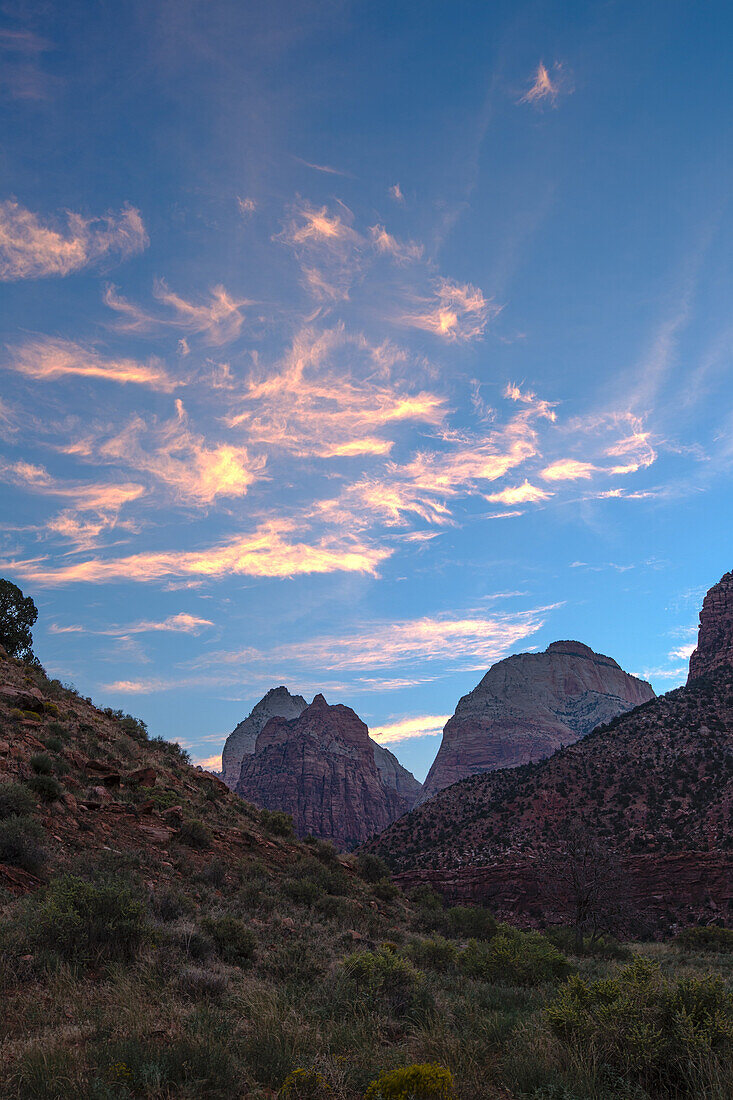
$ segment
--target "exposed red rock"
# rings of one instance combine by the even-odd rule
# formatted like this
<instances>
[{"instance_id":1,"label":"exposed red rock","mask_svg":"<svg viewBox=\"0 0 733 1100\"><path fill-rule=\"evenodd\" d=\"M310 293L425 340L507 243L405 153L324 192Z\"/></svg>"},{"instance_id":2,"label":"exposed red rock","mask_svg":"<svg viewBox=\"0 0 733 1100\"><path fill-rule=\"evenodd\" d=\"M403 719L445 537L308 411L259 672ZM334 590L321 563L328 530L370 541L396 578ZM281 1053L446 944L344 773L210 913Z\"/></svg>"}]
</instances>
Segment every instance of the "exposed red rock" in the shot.
<instances>
[{"instance_id":1,"label":"exposed red rock","mask_svg":"<svg viewBox=\"0 0 733 1100\"><path fill-rule=\"evenodd\" d=\"M716 585L701 616L701 652L707 655L706 671L679 688L622 715L544 761L472 776L450 787L397 822L367 846L414 882L426 878L455 898L487 900L505 915L516 910L550 917L536 877L544 856L572 823L580 823L602 840L624 870L623 883L629 899L647 911L680 920L733 917L731 837L733 814L733 662L716 660L711 636L725 648L730 636L723 630L711 631L711 622L724 623L725 601ZM730 574L721 583L729 593Z\"/></svg>"},{"instance_id":2,"label":"exposed red rock","mask_svg":"<svg viewBox=\"0 0 733 1100\"><path fill-rule=\"evenodd\" d=\"M587 734L596 726L655 697L649 684L623 671L615 660L595 652L578 641L553 642L544 653L528 653L512 656L492 666L475 689L461 699L453 716L445 726L441 746L425 782L418 804L434 796L438 791L468 776L504 767L512 767L545 758L562 746L571 744Z\"/></svg>"},{"instance_id":3,"label":"exposed red rock","mask_svg":"<svg viewBox=\"0 0 733 1100\"><path fill-rule=\"evenodd\" d=\"M690 659L688 683L717 669L726 666L733 666L733 571L725 574L717 584L707 593L700 613L698 643Z\"/></svg>"},{"instance_id":4,"label":"exposed red rock","mask_svg":"<svg viewBox=\"0 0 733 1100\"><path fill-rule=\"evenodd\" d=\"M380 770L375 759L375 744L369 737L367 727L350 707L331 705L319 693L300 716L289 721L280 717L271 718L257 737L255 751L244 758L236 792L245 799L267 809L284 811L292 815L297 835L331 839L340 849L352 848L384 828L411 807L415 797L400 790L395 769L385 776L385 761Z\"/></svg>"},{"instance_id":5,"label":"exposed red rock","mask_svg":"<svg viewBox=\"0 0 733 1100\"><path fill-rule=\"evenodd\" d=\"M222 779L232 791L238 783L244 758L253 752L259 734L272 716L290 719L298 717L306 707L306 701L301 695L292 695L285 686L281 685L268 691L252 710L245 720L239 723L227 738L222 751Z\"/></svg>"}]
</instances>

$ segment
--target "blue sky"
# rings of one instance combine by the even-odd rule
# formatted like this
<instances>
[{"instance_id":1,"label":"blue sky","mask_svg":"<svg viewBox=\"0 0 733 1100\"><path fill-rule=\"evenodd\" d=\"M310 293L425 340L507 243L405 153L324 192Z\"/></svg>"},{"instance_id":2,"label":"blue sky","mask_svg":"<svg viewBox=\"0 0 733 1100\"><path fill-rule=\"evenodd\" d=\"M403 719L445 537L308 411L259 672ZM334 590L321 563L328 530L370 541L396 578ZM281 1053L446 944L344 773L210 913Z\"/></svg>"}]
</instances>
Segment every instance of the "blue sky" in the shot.
<instances>
[{"instance_id":1,"label":"blue sky","mask_svg":"<svg viewBox=\"0 0 733 1100\"><path fill-rule=\"evenodd\" d=\"M0 7L2 124L0 218L0 412L1 572L32 594L40 610L35 648L48 670L96 700L144 716L153 732L185 743L197 761L216 756L227 733L271 685L350 704L421 779L434 757L444 719L495 659L570 636L607 653L663 691L683 681L702 595L731 565L731 181L730 8L722 3L270 3L180 2L35 4L10 1Z\"/></svg>"}]
</instances>

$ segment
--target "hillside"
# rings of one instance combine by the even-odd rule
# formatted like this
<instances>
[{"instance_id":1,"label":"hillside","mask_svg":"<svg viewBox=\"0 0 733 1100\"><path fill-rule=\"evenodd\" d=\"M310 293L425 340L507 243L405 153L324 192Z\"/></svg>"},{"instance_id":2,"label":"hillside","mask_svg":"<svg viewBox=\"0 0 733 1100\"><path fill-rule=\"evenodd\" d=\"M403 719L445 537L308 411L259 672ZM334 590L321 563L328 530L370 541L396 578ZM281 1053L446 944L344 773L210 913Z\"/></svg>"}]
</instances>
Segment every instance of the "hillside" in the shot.
<instances>
[{"instance_id":1,"label":"hillside","mask_svg":"<svg viewBox=\"0 0 733 1100\"><path fill-rule=\"evenodd\" d=\"M329 843L296 840L286 815L256 810L215 778L190 766L177 746L150 738L137 719L99 710L43 673L0 652L0 1096L4 1100L191 1100L203 1096L224 1100L379 1100L408 1096L462 1100L519 1100L579 1096L590 1082L594 1100L654 1100L671 1097L692 1099L701 1080L711 1100L728 1100L730 994L724 983L730 957L722 929L693 931L684 959L685 998L710 1049L703 1059L662 1010L669 998L679 996L679 949L652 944L629 949L605 940L576 946L561 928L553 939L499 924L485 908L446 907L429 889L407 898L386 876L384 865L371 855L339 856ZM663 1044L629 1067L620 1047L607 1047L608 1070L592 1059L569 1057L576 1023L560 1028L549 1013L574 1013L569 973L584 975L592 999L598 975L616 975L620 997L640 978L647 981L644 1012L661 1021ZM587 1017L583 1034L600 1043L606 1031Z\"/></svg>"}]
</instances>

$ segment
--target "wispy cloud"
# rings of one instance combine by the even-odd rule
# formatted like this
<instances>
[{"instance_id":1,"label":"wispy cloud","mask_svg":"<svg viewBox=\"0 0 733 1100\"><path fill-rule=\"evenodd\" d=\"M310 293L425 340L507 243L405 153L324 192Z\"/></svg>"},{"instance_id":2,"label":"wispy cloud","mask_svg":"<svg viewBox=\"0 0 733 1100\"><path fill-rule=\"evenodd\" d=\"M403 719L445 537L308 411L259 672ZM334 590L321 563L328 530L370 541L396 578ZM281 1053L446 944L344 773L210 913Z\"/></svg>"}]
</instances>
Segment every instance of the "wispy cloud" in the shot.
<instances>
[{"instance_id":1,"label":"wispy cloud","mask_svg":"<svg viewBox=\"0 0 733 1100\"><path fill-rule=\"evenodd\" d=\"M110 381L122 384L137 384L163 392L171 392L182 383L170 375L160 360L152 358L145 362L125 357L105 357L94 349L71 341L46 337L39 337L14 348L10 348L6 366L33 379L41 381L54 381L69 376L73 376Z\"/></svg>"},{"instance_id":2,"label":"wispy cloud","mask_svg":"<svg viewBox=\"0 0 733 1100\"><path fill-rule=\"evenodd\" d=\"M590 479L598 471L598 467L592 463L573 459L560 459L547 466L540 472L540 476L549 481L563 481L585 479Z\"/></svg>"},{"instance_id":3,"label":"wispy cloud","mask_svg":"<svg viewBox=\"0 0 733 1100\"><path fill-rule=\"evenodd\" d=\"M397 183L389 187L388 192L391 198L402 205L405 201L404 196L399 181Z\"/></svg>"},{"instance_id":4,"label":"wispy cloud","mask_svg":"<svg viewBox=\"0 0 733 1100\"><path fill-rule=\"evenodd\" d=\"M174 500L209 505L219 497L240 497L245 495L254 481L263 474L266 460L264 456L251 457L246 448L225 444L209 445L203 436L191 430L185 409L181 401L176 401L176 415L170 420L148 422L138 415L121 429L108 435L90 433L60 447L65 453L93 461L125 466L130 469L147 474L170 491Z\"/></svg>"},{"instance_id":5,"label":"wispy cloud","mask_svg":"<svg viewBox=\"0 0 733 1100\"><path fill-rule=\"evenodd\" d=\"M0 280L9 281L50 276L64 276L112 256L123 259L142 251L149 242L139 211L129 206L118 212L95 218L87 218L78 213L66 212L64 225L60 219L43 222L39 216L12 199L0 202Z\"/></svg>"},{"instance_id":6,"label":"wispy cloud","mask_svg":"<svg viewBox=\"0 0 733 1100\"><path fill-rule=\"evenodd\" d=\"M382 225L377 224L369 228L370 237L374 247L379 253L390 256L396 263L401 264L413 262L421 259L424 251L422 245L412 241L402 242L390 234Z\"/></svg>"},{"instance_id":7,"label":"wispy cloud","mask_svg":"<svg viewBox=\"0 0 733 1100\"><path fill-rule=\"evenodd\" d=\"M419 715L421 716L403 718L383 725L370 728L370 737L381 744L397 744L406 740L418 737L439 735L451 715Z\"/></svg>"},{"instance_id":8,"label":"wispy cloud","mask_svg":"<svg viewBox=\"0 0 733 1100\"><path fill-rule=\"evenodd\" d=\"M486 496L487 501L509 505L514 505L522 503L535 503L545 501L553 495L533 485L526 479L520 486L508 487L498 492Z\"/></svg>"},{"instance_id":9,"label":"wispy cloud","mask_svg":"<svg viewBox=\"0 0 733 1100\"><path fill-rule=\"evenodd\" d=\"M149 332L161 328L173 328L201 336L204 342L214 346L221 346L231 342L239 336L245 321L244 308L255 303L248 299L235 299L221 284L210 289L208 300L193 302L170 290L164 280L156 280L153 292L154 298L170 309L174 316L158 316L131 302L118 293L115 287L110 285L104 291L104 302L120 316L114 327L121 332Z\"/></svg>"},{"instance_id":10,"label":"wispy cloud","mask_svg":"<svg viewBox=\"0 0 733 1100\"><path fill-rule=\"evenodd\" d=\"M482 336L490 319L499 312L499 308L486 299L480 289L469 284L460 284L447 279L440 279L436 285L433 298L421 303L422 308L402 314L399 320L404 325L425 330L450 341L467 341Z\"/></svg>"},{"instance_id":11,"label":"wispy cloud","mask_svg":"<svg viewBox=\"0 0 733 1100\"><path fill-rule=\"evenodd\" d=\"M52 623L49 628L49 632L55 634L64 634L79 633L122 638L141 633L160 632L166 632L192 634L199 634L202 628L214 625L213 621L184 612L180 612L163 620L144 620L123 626L115 626L98 630L79 625L60 626Z\"/></svg>"},{"instance_id":12,"label":"wispy cloud","mask_svg":"<svg viewBox=\"0 0 733 1100\"><path fill-rule=\"evenodd\" d=\"M40 585L52 586L79 582L100 583L119 581L149 582L174 577L213 579L225 576L288 577L313 573L353 572L376 575L378 567L391 553L390 549L371 546L354 538L321 537L310 543L291 539L296 527L295 522L283 519L264 522L251 534L237 536L225 542L197 551L177 550L139 553L119 558L96 558L50 568L46 559L2 562L1 567L11 569L20 577Z\"/></svg>"},{"instance_id":13,"label":"wispy cloud","mask_svg":"<svg viewBox=\"0 0 733 1100\"><path fill-rule=\"evenodd\" d=\"M321 173L329 175L333 175L348 178L353 178L350 173L344 171L327 165L322 165L305 160L297 156L293 156L293 159L308 168Z\"/></svg>"},{"instance_id":14,"label":"wispy cloud","mask_svg":"<svg viewBox=\"0 0 733 1100\"><path fill-rule=\"evenodd\" d=\"M388 454L392 444L379 433L400 422L411 421L437 426L443 422L447 411L445 398L424 390L416 392L389 380L390 366L396 355L383 346L373 347L363 337L347 335L342 325L326 330L302 329L277 370L254 377L243 386L232 401L236 410L224 419L228 427L245 429L248 439L305 455L332 457Z\"/></svg>"},{"instance_id":15,"label":"wispy cloud","mask_svg":"<svg viewBox=\"0 0 733 1100\"><path fill-rule=\"evenodd\" d=\"M553 66L554 80L541 60L534 75L532 84L525 94L517 101L521 104L539 105L548 100L554 106L561 91L560 80L562 66L558 62Z\"/></svg>"}]
</instances>

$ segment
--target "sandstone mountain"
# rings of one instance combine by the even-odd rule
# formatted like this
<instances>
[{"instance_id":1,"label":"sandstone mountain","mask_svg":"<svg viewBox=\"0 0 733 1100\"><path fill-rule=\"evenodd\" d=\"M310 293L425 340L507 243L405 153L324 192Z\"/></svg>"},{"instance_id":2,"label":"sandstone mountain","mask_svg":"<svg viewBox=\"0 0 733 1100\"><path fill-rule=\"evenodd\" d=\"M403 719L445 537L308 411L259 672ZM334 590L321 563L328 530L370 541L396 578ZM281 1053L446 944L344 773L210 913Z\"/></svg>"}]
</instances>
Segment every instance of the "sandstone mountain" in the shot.
<instances>
[{"instance_id":1,"label":"sandstone mountain","mask_svg":"<svg viewBox=\"0 0 733 1100\"><path fill-rule=\"evenodd\" d=\"M243 758L254 751L257 737L271 717L279 717L290 719L298 717L306 707L306 700L300 695L292 695L285 686L270 689L255 706L247 718L240 722L228 737L222 751L222 779L233 790L239 780Z\"/></svg>"},{"instance_id":2,"label":"sandstone mountain","mask_svg":"<svg viewBox=\"0 0 733 1100\"><path fill-rule=\"evenodd\" d=\"M253 752L244 757L236 792L244 799L266 809L284 811L292 815L297 834L333 840L338 847L349 850L385 827L412 807L420 787L416 780L399 765L395 757L370 739L367 727L350 708L339 704L331 707L320 694L294 719L272 717L257 736Z\"/></svg>"},{"instance_id":3,"label":"sandstone mountain","mask_svg":"<svg viewBox=\"0 0 733 1100\"><path fill-rule=\"evenodd\" d=\"M596 726L655 697L650 684L628 674L611 658L597 653L578 641L556 641L541 653L528 653L512 656L493 665L477 686L459 701L455 713L444 728L442 743L425 782L419 802L424 802L446 787L468 776L504 767L511 767L545 758L563 745L570 745L587 734Z\"/></svg>"},{"instance_id":4,"label":"sandstone mountain","mask_svg":"<svg viewBox=\"0 0 733 1100\"><path fill-rule=\"evenodd\" d=\"M405 883L428 881L453 898L487 902L499 913L542 912L541 884L543 853L571 822L582 822L615 851L623 866L628 895L654 910L656 919L729 919L733 914L733 857L731 853L733 806L733 621L728 614L731 577L730 573L707 595L701 617L699 643L688 685L639 706L541 762L476 775L451 786L389 828L369 846L403 874Z\"/></svg>"},{"instance_id":5,"label":"sandstone mountain","mask_svg":"<svg viewBox=\"0 0 733 1100\"><path fill-rule=\"evenodd\" d=\"M721 667L733 666L733 570L724 575L719 583L712 588L706 595L700 615L700 624L698 644L690 659L688 683Z\"/></svg>"}]
</instances>

